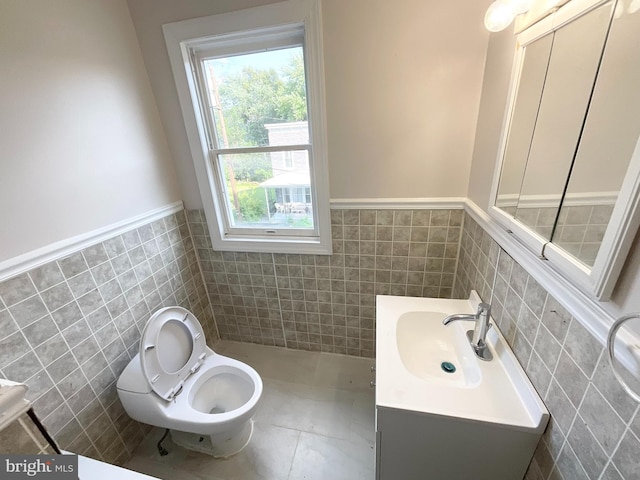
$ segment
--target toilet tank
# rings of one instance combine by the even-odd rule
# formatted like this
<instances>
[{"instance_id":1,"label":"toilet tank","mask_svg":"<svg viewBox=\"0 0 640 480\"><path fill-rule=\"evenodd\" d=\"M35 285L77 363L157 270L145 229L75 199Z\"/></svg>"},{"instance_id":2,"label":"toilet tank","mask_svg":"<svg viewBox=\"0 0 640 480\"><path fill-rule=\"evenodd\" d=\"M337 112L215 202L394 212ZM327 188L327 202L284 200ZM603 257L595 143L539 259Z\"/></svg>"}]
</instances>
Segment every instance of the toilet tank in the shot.
<instances>
[{"instance_id":1,"label":"toilet tank","mask_svg":"<svg viewBox=\"0 0 640 480\"><path fill-rule=\"evenodd\" d=\"M144 376L139 356L139 354L137 354L129 363L120 376L117 382L117 387L118 391L123 391L141 394L151 393L152 389L148 382Z\"/></svg>"},{"instance_id":2,"label":"toilet tank","mask_svg":"<svg viewBox=\"0 0 640 480\"><path fill-rule=\"evenodd\" d=\"M164 402L153 393L151 387L143 374L138 353L129 363L120 376L117 382L117 392L121 402L125 410L130 417L140 422L158 426L159 411L161 407L158 403Z\"/></svg>"}]
</instances>

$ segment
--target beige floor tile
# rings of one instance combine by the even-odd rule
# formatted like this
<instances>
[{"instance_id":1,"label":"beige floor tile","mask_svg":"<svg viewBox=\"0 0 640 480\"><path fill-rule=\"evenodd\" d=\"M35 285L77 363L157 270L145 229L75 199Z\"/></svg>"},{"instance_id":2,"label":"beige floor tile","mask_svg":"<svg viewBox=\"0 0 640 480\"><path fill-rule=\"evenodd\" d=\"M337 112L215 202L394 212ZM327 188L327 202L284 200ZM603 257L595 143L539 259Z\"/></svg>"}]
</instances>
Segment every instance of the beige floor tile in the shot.
<instances>
[{"instance_id":1,"label":"beige floor tile","mask_svg":"<svg viewBox=\"0 0 640 480\"><path fill-rule=\"evenodd\" d=\"M159 456L156 444L164 433L164 429L154 428L136 450L133 456L124 466L129 469L133 470L162 479L169 480L177 479L184 480L203 480L203 477L191 472L184 468L184 464L189 452L186 450L176 446L172 443L169 436L163 443L163 446L168 449L168 455L164 456ZM209 476L206 480L219 480L217 477Z\"/></svg>"},{"instance_id":2,"label":"beige floor tile","mask_svg":"<svg viewBox=\"0 0 640 480\"><path fill-rule=\"evenodd\" d=\"M215 459L205 454L189 451L175 445L168 438L163 444L170 453L163 457L159 457L155 445L163 431L155 431L150 434L125 467L134 470L168 480L219 480L287 480L300 433L299 431L255 422L253 436L248 446L240 453L227 459Z\"/></svg>"},{"instance_id":3,"label":"beige floor tile","mask_svg":"<svg viewBox=\"0 0 640 480\"><path fill-rule=\"evenodd\" d=\"M370 383L376 377L371 371L374 361L371 359L358 358L331 354L324 354L319 357L318 366L314 379L314 386L334 388L351 391L368 392L372 390Z\"/></svg>"},{"instance_id":4,"label":"beige floor tile","mask_svg":"<svg viewBox=\"0 0 640 480\"><path fill-rule=\"evenodd\" d=\"M294 480L372 480L374 476L374 452L373 447L363 444L303 432L300 437L289 479Z\"/></svg>"},{"instance_id":5,"label":"beige floor tile","mask_svg":"<svg viewBox=\"0 0 640 480\"><path fill-rule=\"evenodd\" d=\"M365 442L373 446L375 442L375 398L373 394L362 394L355 397L350 424L350 431L349 440Z\"/></svg>"},{"instance_id":6,"label":"beige floor tile","mask_svg":"<svg viewBox=\"0 0 640 480\"><path fill-rule=\"evenodd\" d=\"M182 466L184 470L204 477L210 475L228 480L284 480L288 478L300 432L295 430L255 422L254 431L250 444L240 453L228 459L213 459L205 455L189 452Z\"/></svg>"},{"instance_id":7,"label":"beige floor tile","mask_svg":"<svg viewBox=\"0 0 640 480\"><path fill-rule=\"evenodd\" d=\"M374 422L369 407L373 402L373 393L360 394L343 390L324 388L270 380L265 380L265 386L263 396L255 418L260 422L343 439L370 441L373 436ZM367 436L367 428L371 431Z\"/></svg>"},{"instance_id":8,"label":"beige floor tile","mask_svg":"<svg viewBox=\"0 0 640 480\"><path fill-rule=\"evenodd\" d=\"M263 379L264 385L263 395L257 410L255 417L256 421L293 429L302 430L309 428L309 420L313 388L311 386L279 381L275 380Z\"/></svg>"},{"instance_id":9,"label":"beige floor tile","mask_svg":"<svg viewBox=\"0 0 640 480\"><path fill-rule=\"evenodd\" d=\"M228 341L220 341L214 349L217 353L237 359L250 365L260 374L263 379L273 379L291 383L310 384L315 375L320 355L319 353L301 351L282 348Z\"/></svg>"},{"instance_id":10,"label":"beige floor tile","mask_svg":"<svg viewBox=\"0 0 640 480\"><path fill-rule=\"evenodd\" d=\"M312 390L312 398L310 402L309 413L309 427L300 430L341 439L349 439L350 435L350 430L353 414L354 396L351 392L314 387Z\"/></svg>"}]
</instances>

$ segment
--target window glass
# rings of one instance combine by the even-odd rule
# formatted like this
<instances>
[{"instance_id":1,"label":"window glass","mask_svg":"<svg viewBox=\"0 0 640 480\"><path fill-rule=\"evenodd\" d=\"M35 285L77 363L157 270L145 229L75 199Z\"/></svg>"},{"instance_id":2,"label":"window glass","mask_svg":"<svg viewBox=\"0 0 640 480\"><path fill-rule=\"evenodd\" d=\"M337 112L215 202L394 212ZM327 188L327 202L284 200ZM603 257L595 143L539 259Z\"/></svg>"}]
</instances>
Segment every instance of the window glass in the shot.
<instances>
[{"instance_id":1,"label":"window glass","mask_svg":"<svg viewBox=\"0 0 640 480\"><path fill-rule=\"evenodd\" d=\"M204 68L218 148L232 148L298 144L308 143L308 125L273 135L269 126L275 124L307 121L307 106L303 48L299 46L263 52L204 60Z\"/></svg>"},{"instance_id":2,"label":"window glass","mask_svg":"<svg viewBox=\"0 0 640 480\"><path fill-rule=\"evenodd\" d=\"M230 154L219 155L224 178L224 194L231 226L236 228L289 229L313 229L314 224L313 211L311 200L310 180L308 154L306 150ZM291 153L297 169L292 171L284 170L278 167L285 157L284 153Z\"/></svg>"}]
</instances>

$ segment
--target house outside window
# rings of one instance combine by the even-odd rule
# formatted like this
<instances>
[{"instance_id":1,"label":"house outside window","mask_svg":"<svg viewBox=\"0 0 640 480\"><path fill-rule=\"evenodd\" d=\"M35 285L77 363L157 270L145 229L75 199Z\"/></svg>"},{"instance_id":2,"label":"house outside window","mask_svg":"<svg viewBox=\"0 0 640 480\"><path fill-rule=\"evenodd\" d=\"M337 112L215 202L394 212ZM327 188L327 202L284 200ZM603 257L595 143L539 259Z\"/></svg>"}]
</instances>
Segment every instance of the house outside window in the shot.
<instances>
[{"instance_id":1,"label":"house outside window","mask_svg":"<svg viewBox=\"0 0 640 480\"><path fill-rule=\"evenodd\" d=\"M331 244L324 111L324 91L322 71L321 31L319 21L319 1L303 0L299 2L286 2L209 17L164 25L165 36L179 93L202 198L214 248L222 250L304 253L331 253Z\"/></svg>"}]
</instances>

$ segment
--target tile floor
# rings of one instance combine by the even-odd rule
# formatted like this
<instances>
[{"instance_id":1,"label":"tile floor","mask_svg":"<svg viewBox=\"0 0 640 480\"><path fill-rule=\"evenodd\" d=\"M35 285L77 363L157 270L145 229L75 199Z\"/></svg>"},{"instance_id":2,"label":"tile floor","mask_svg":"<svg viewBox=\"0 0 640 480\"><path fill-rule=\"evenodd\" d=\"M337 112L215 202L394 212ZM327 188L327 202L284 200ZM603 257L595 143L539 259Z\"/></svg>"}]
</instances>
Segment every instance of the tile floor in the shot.
<instances>
[{"instance_id":1,"label":"tile floor","mask_svg":"<svg viewBox=\"0 0 640 480\"><path fill-rule=\"evenodd\" d=\"M124 467L163 479L196 480L287 480L372 480L374 476L374 392L370 385L373 375L370 370L373 360L332 354L306 352L246 343L222 341L214 348L218 353L235 358L254 367L264 380L264 394L255 417L254 433L250 444L239 454L226 460L214 459L206 455L183 449L166 440L164 444L170 452L166 457L160 457L155 447L164 430L154 428Z\"/></svg>"}]
</instances>

